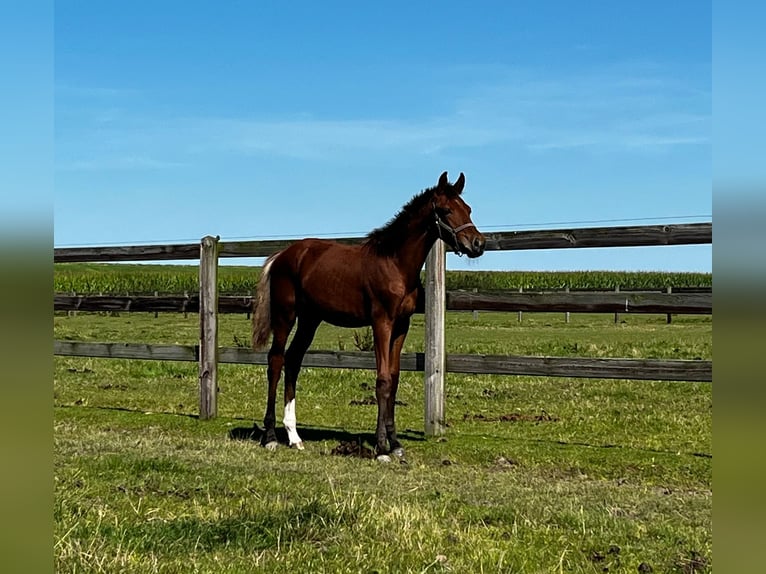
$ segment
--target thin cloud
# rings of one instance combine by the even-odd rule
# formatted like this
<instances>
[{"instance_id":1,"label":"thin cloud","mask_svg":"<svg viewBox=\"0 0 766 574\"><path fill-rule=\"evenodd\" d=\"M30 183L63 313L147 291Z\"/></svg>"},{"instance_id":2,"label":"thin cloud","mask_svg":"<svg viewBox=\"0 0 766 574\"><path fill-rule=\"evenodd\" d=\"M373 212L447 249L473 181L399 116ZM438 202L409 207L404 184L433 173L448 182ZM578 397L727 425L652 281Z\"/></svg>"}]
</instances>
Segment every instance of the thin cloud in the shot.
<instances>
[{"instance_id":1,"label":"thin cloud","mask_svg":"<svg viewBox=\"0 0 766 574\"><path fill-rule=\"evenodd\" d=\"M601 73L554 80L533 78L528 74L514 71L493 85L474 88L473 95L456 101L452 115L418 121L376 120L344 121L301 119L296 120L211 122L209 127L220 132L221 141L229 150L252 154L270 153L298 157L323 158L356 151L398 151L410 153L429 154L455 148L477 148L499 143L517 145L536 151L599 148L599 152L650 149L669 149L677 146L706 145L710 143L710 94L666 75L653 66L643 64Z\"/></svg>"},{"instance_id":2,"label":"thin cloud","mask_svg":"<svg viewBox=\"0 0 766 574\"><path fill-rule=\"evenodd\" d=\"M402 152L420 154L433 154L448 148L477 147L511 138L508 133L485 125L471 125L452 116L418 122L393 120L320 120L302 119L290 121L204 120L197 122L193 130L213 135L205 143L192 146L192 150L197 153L213 150L228 151L250 155L271 154L310 159L327 159L339 153L376 152Z\"/></svg>"},{"instance_id":3,"label":"thin cloud","mask_svg":"<svg viewBox=\"0 0 766 574\"><path fill-rule=\"evenodd\" d=\"M521 74L513 81L485 89L482 93L462 102L465 114L480 118L508 119L515 116L523 126L520 134L523 146L535 151L598 148L598 152L669 148L677 146L710 144L710 94L671 78L660 76L656 70L647 75L634 75L634 69L620 71L552 80L538 80Z\"/></svg>"},{"instance_id":4,"label":"thin cloud","mask_svg":"<svg viewBox=\"0 0 766 574\"><path fill-rule=\"evenodd\" d=\"M139 156L117 156L113 157L106 157L88 160L81 160L64 162L56 166L58 170L65 171L89 171L150 170L176 168L190 165L182 162L175 162L156 159L151 157Z\"/></svg>"},{"instance_id":5,"label":"thin cloud","mask_svg":"<svg viewBox=\"0 0 766 574\"><path fill-rule=\"evenodd\" d=\"M679 146L700 145L708 145L710 142L709 138L701 137L668 137L645 135L647 136L635 135L627 136L619 134L604 133L599 135L592 135L588 138L576 137L569 139L558 137L544 142L528 144L527 149L538 151L596 147L602 150L609 149L615 150L631 148L638 149L663 148Z\"/></svg>"},{"instance_id":6,"label":"thin cloud","mask_svg":"<svg viewBox=\"0 0 766 574\"><path fill-rule=\"evenodd\" d=\"M105 169L157 169L177 167L198 162L200 156L224 154L330 161L359 154L432 155L455 149L474 149L501 144L540 152L571 149L623 152L647 150L669 150L679 146L708 145L710 141L710 93L688 84L655 66L631 64L594 73L550 78L519 70L495 71L493 83L472 86L471 95L454 100L451 113L417 120L390 118L370 118L354 120L303 116L295 118L231 118L199 117L150 119L133 117L111 109L92 112L92 130L68 127L68 132L60 144L66 149L68 139L76 145L78 158L63 165L62 169L90 170ZM86 94L117 98L127 90L107 88L81 88L84 98ZM103 142L110 142L112 156L98 159L103 153ZM58 87L76 94L78 88Z\"/></svg>"},{"instance_id":7,"label":"thin cloud","mask_svg":"<svg viewBox=\"0 0 766 574\"><path fill-rule=\"evenodd\" d=\"M58 84L54 86L54 92L56 97L88 98L111 99L119 97L132 96L140 95L144 92L138 89L117 87L95 86L78 86L67 84Z\"/></svg>"}]
</instances>

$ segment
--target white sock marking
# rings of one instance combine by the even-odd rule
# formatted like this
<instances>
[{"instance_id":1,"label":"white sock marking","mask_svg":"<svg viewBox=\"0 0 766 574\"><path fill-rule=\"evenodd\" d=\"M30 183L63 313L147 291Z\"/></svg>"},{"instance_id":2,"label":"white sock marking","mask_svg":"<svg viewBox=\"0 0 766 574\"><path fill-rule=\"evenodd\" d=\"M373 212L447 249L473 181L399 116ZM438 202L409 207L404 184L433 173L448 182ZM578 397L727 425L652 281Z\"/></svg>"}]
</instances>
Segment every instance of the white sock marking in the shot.
<instances>
[{"instance_id":1,"label":"white sock marking","mask_svg":"<svg viewBox=\"0 0 766 574\"><path fill-rule=\"evenodd\" d=\"M302 440L298 434L296 428L297 421L295 411L295 399L292 399L289 403L285 405L283 423L288 435L289 442L290 446L302 443Z\"/></svg>"}]
</instances>

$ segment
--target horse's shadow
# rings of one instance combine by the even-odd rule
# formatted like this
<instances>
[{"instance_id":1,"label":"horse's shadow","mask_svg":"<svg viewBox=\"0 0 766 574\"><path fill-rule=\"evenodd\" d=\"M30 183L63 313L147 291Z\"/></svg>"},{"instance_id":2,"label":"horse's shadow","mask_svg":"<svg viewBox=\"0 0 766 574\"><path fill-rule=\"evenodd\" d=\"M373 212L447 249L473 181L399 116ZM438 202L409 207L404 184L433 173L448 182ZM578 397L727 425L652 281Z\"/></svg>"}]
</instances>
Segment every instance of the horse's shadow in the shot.
<instances>
[{"instance_id":1,"label":"horse's shadow","mask_svg":"<svg viewBox=\"0 0 766 574\"><path fill-rule=\"evenodd\" d=\"M375 433L357 433L344 430L331 428L298 426L297 430L303 440L309 442L334 441L341 443L356 442L361 445L366 443L372 445L376 443ZM256 424L251 427L237 427L229 430L228 435L231 440L253 441L260 444L265 431ZM424 432L410 429L398 433L399 439L410 441L425 441ZM288 444L287 432L284 428L276 427L277 441L282 444Z\"/></svg>"}]
</instances>

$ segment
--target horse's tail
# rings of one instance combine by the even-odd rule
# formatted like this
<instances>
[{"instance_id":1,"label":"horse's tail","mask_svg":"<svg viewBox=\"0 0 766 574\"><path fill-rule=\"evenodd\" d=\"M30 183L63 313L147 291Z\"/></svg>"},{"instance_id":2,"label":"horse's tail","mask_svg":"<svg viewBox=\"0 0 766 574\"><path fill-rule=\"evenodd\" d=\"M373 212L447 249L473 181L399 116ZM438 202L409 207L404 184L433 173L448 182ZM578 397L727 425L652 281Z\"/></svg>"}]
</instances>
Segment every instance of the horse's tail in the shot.
<instances>
[{"instance_id":1,"label":"horse's tail","mask_svg":"<svg viewBox=\"0 0 766 574\"><path fill-rule=\"evenodd\" d=\"M256 296L253 300L252 339L252 345L254 350L258 350L262 348L267 344L269 336L272 330L271 325L270 276L271 265L279 253L276 253L268 258L263 267L262 272L257 289Z\"/></svg>"}]
</instances>

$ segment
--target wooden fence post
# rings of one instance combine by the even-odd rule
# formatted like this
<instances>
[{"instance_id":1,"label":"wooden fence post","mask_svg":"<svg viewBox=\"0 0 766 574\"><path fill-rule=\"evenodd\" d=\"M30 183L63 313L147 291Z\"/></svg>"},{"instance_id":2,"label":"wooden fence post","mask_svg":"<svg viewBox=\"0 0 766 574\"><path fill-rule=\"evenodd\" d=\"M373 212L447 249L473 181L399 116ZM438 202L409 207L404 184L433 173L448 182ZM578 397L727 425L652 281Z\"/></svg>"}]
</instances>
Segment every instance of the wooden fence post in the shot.
<instances>
[{"instance_id":1,"label":"wooden fence post","mask_svg":"<svg viewBox=\"0 0 766 574\"><path fill-rule=\"evenodd\" d=\"M620 319L620 314L617 312L615 312L614 315L614 323L617 324L619 323ZM619 292L620 290L620 286L618 285L616 286L615 287L615 292Z\"/></svg>"},{"instance_id":2,"label":"wooden fence post","mask_svg":"<svg viewBox=\"0 0 766 574\"><path fill-rule=\"evenodd\" d=\"M571 312L567 311L565 313L565 323L570 323L570 313ZM569 286L566 286L565 289L565 293L569 293L571 291L570 290Z\"/></svg>"},{"instance_id":3,"label":"wooden fence post","mask_svg":"<svg viewBox=\"0 0 766 574\"><path fill-rule=\"evenodd\" d=\"M444 410L444 376L446 367L445 346L445 312L446 308L445 279L445 249L443 241L437 241L432 248L426 260L425 315L425 362L424 366L425 408L425 436L436 436L444 434L446 429Z\"/></svg>"},{"instance_id":4,"label":"wooden fence post","mask_svg":"<svg viewBox=\"0 0 766 574\"><path fill-rule=\"evenodd\" d=\"M518 322L521 323L522 321L523 313L520 309L518 312ZM520 286L518 290L519 294L523 292L523 286Z\"/></svg>"},{"instance_id":5,"label":"wooden fence post","mask_svg":"<svg viewBox=\"0 0 766 574\"><path fill-rule=\"evenodd\" d=\"M218 294L217 279L218 257L218 237L205 236L201 241L200 251L199 287L200 291L199 315L200 319L199 370L199 381L200 403L199 418L203 420L217 417L217 403L218 323Z\"/></svg>"}]
</instances>

